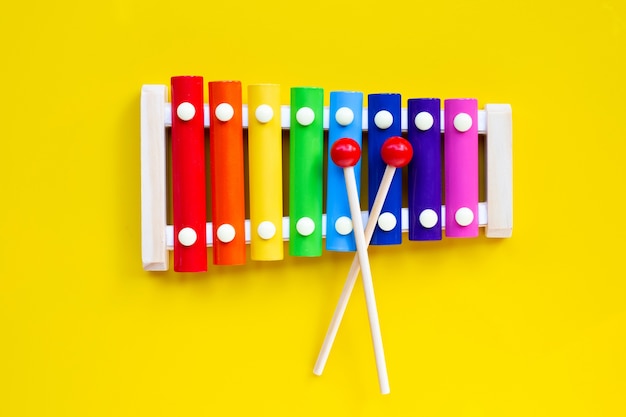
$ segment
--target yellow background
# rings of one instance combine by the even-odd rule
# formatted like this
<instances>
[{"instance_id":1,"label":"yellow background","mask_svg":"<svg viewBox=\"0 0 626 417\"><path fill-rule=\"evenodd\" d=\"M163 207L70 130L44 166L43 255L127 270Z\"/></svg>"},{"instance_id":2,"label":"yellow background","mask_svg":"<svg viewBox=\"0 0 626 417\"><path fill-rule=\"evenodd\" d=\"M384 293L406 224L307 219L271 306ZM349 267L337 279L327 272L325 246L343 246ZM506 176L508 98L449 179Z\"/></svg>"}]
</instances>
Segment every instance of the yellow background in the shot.
<instances>
[{"instance_id":1,"label":"yellow background","mask_svg":"<svg viewBox=\"0 0 626 417\"><path fill-rule=\"evenodd\" d=\"M626 414L626 279L624 275L625 86L626 12L624 1L389 1L241 2L116 0L108 2L61 1L10 2L0 14L2 105L0 180L0 416L236 415L459 416L621 416ZM478 97L479 104L509 102L514 109L514 235L508 240L469 239L371 249L371 257L392 393L379 396L362 291L357 287L323 377L314 377L312 368L352 256L326 253L322 259L290 259L273 263L251 262L242 267L217 267L202 275L144 272L141 267L140 238L139 94L142 83L168 84L170 75L199 74L207 80L238 79L245 83L280 82L283 105L288 103L289 86L318 85L328 91L400 92L405 97Z\"/></svg>"}]
</instances>

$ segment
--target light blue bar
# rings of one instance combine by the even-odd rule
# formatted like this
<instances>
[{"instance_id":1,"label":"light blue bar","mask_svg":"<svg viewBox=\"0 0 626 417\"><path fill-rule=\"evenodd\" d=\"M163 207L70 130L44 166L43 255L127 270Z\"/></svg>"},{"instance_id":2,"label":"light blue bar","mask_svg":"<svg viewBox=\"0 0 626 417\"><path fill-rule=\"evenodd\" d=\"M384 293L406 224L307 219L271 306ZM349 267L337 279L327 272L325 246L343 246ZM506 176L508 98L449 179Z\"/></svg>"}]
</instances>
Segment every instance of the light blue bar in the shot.
<instances>
[{"instance_id":1,"label":"light blue bar","mask_svg":"<svg viewBox=\"0 0 626 417\"><path fill-rule=\"evenodd\" d=\"M335 221L342 216L351 217L344 177L343 169L335 165L330 157L330 150L335 141L342 138L352 138L362 147L362 112L363 94L359 92L330 92L329 124L328 135L329 140L328 149L327 199L326 210L327 216L326 239L326 249L334 251L356 251L356 246L353 232L343 236L335 230ZM352 111L354 117L351 123L346 126L340 125L335 118L337 111L344 106ZM358 190L360 191L361 161L360 160L354 168Z\"/></svg>"}]
</instances>

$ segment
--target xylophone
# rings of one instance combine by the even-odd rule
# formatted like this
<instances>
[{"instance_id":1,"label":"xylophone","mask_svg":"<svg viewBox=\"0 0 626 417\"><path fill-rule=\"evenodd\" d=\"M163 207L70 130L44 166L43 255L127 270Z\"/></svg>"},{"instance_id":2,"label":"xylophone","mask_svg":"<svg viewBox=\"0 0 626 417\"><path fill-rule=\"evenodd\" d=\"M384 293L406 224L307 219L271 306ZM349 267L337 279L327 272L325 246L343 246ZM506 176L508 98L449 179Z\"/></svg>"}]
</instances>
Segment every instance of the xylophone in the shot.
<instances>
[{"instance_id":1,"label":"xylophone","mask_svg":"<svg viewBox=\"0 0 626 417\"><path fill-rule=\"evenodd\" d=\"M166 85L143 85L141 95L142 257L144 270L163 271L169 268L169 251L173 249L174 271L207 271L207 247L212 247L214 265L242 264L246 262L245 244L250 244L251 260L278 260L283 258L283 241L289 240L289 255L294 256L321 256L324 242L327 250L356 251L351 214L342 169L328 162L324 192L325 130L328 152L337 140L350 137L362 146L365 131L367 142L369 204L371 208L386 166L380 154L382 145L388 137L404 135L414 148L413 158L408 165L408 207L402 207L402 179L400 170L396 171L371 239L371 244L389 245L402 243L402 233L407 232L409 240L442 240L444 230L446 237L476 237L480 227L485 227L485 237L504 238L512 235L512 120L510 104L488 104L478 111L476 99L448 99L443 102L433 98L408 99L406 108L401 108L401 94L369 94L367 107L363 107L363 92L330 91L330 106L324 107L324 91L320 88L297 87L291 89L291 106L281 105L279 85L263 84L248 86L248 105L242 104L242 85L239 81L208 82L208 103L204 102L205 85L202 77L180 76L171 79L171 102ZM289 130L289 217L283 217L283 190L282 133ZM486 202L479 202L479 135L485 135L485 158ZM171 137L171 173L173 224L167 225L167 130ZM244 193L244 129L248 133L249 196ZM207 183L205 169L210 169L211 221L206 220ZM358 192L360 188L361 161L354 166ZM208 127L209 160L205 161L206 131ZM249 198L250 218L245 218L245 197ZM363 211L363 221L367 223L368 213Z\"/></svg>"},{"instance_id":2,"label":"xylophone","mask_svg":"<svg viewBox=\"0 0 626 417\"><path fill-rule=\"evenodd\" d=\"M439 99L409 99L407 109L402 109L400 94L369 94L367 108L363 108L362 92L330 92L330 107L323 107L323 89L302 87L291 88L291 106L281 106L279 85L249 85L247 106L242 104L241 82L208 82L208 105L203 101L204 85L202 77L183 76L172 78L171 104L167 102L166 85L143 85L141 103L142 221L143 266L147 270L168 270L168 249L174 249L174 270L184 272L207 271L207 246L212 246L214 264L245 264L245 244L249 243L252 260L277 260L283 258L283 240L289 240L289 253L293 256L321 256L324 236L327 250L357 251L313 370L321 376L360 269L363 283L381 394L390 391L367 246L371 244L387 245L400 244L405 230L410 240L441 240L444 228L447 237L476 237L480 226L484 226L486 237L510 237L512 230L512 122L510 105L490 104L478 112L476 99L445 99L443 111ZM289 129L289 204L291 219L282 216L282 137L283 129ZM368 159L369 213L361 211L359 198L363 132L367 131ZM167 225L166 129L171 128L172 209L174 225ZM209 127L212 221L206 223L205 127ZM485 134L486 203L479 203L479 136ZM244 163L244 129L248 128L248 151L250 220L245 220ZM324 130L328 131L328 153L325 215L323 209ZM408 207L403 209L401 168L408 164ZM444 176L445 205L442 196L442 159Z\"/></svg>"}]
</instances>

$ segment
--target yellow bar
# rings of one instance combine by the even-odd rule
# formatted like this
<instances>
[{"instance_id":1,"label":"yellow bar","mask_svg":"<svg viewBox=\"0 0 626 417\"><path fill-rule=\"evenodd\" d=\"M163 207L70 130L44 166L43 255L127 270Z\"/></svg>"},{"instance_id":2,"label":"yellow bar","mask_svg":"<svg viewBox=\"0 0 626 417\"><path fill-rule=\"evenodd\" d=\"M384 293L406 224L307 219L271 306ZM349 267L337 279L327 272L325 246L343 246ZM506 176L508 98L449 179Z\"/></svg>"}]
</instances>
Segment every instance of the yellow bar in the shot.
<instances>
[{"instance_id":1,"label":"yellow bar","mask_svg":"<svg viewBox=\"0 0 626 417\"><path fill-rule=\"evenodd\" d=\"M275 84L248 85L248 92L249 126L248 131L250 210L251 236L251 260L283 260L282 221L282 135L280 115L280 86Z\"/></svg>"}]
</instances>

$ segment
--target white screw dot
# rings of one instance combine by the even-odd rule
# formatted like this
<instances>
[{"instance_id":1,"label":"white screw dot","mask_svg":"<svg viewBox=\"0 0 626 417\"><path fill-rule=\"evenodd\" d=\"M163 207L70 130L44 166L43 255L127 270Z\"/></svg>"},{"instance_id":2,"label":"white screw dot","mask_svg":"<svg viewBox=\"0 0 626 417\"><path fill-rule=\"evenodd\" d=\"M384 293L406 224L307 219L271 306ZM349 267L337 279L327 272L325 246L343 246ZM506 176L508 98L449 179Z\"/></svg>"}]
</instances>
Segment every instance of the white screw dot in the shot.
<instances>
[{"instance_id":1,"label":"white screw dot","mask_svg":"<svg viewBox=\"0 0 626 417\"><path fill-rule=\"evenodd\" d=\"M195 115L196 111L194 105L188 102L184 102L180 104L179 104L176 111L178 118L182 120L183 121L188 121L192 119Z\"/></svg>"},{"instance_id":2,"label":"white screw dot","mask_svg":"<svg viewBox=\"0 0 626 417\"><path fill-rule=\"evenodd\" d=\"M389 128L393 123L393 116L389 111L385 110L380 110L382 111L377 112L375 116L374 117L374 123L379 129L384 130Z\"/></svg>"},{"instance_id":3,"label":"white screw dot","mask_svg":"<svg viewBox=\"0 0 626 417\"><path fill-rule=\"evenodd\" d=\"M262 104L257 107L255 112L255 116L258 122L263 123L267 123L273 119L274 113L272 107L266 104Z\"/></svg>"},{"instance_id":4,"label":"white screw dot","mask_svg":"<svg viewBox=\"0 0 626 417\"><path fill-rule=\"evenodd\" d=\"M335 230L341 235L347 235L351 233L353 229L353 226L352 221L349 217L345 216L341 216L336 220L335 225Z\"/></svg>"},{"instance_id":5,"label":"white screw dot","mask_svg":"<svg viewBox=\"0 0 626 417\"><path fill-rule=\"evenodd\" d=\"M270 239L275 236L276 232L276 227L272 222L268 221L263 221L258 225L257 230L258 236L265 240L266 240Z\"/></svg>"},{"instance_id":6,"label":"white screw dot","mask_svg":"<svg viewBox=\"0 0 626 417\"><path fill-rule=\"evenodd\" d=\"M220 103L215 109L215 115L217 119L223 122L227 122L227 121L231 120L234 115L234 110L232 106L228 103Z\"/></svg>"},{"instance_id":7,"label":"white screw dot","mask_svg":"<svg viewBox=\"0 0 626 417\"><path fill-rule=\"evenodd\" d=\"M457 210L455 214L455 220L459 225L464 227L469 225L473 222L474 218L474 214L471 209L466 207L462 207Z\"/></svg>"},{"instance_id":8,"label":"white screw dot","mask_svg":"<svg viewBox=\"0 0 626 417\"><path fill-rule=\"evenodd\" d=\"M397 222L396 216L390 212L386 212L381 214L380 215L378 219L378 225L380 229L386 232L393 230L396 226Z\"/></svg>"},{"instance_id":9,"label":"white screw dot","mask_svg":"<svg viewBox=\"0 0 626 417\"><path fill-rule=\"evenodd\" d=\"M300 235L304 236L308 236L312 234L315 230L315 223L311 218L307 217L303 217L298 220L296 224L296 229Z\"/></svg>"},{"instance_id":10,"label":"white screw dot","mask_svg":"<svg viewBox=\"0 0 626 417\"><path fill-rule=\"evenodd\" d=\"M335 119L338 124L342 126L347 126L351 124L353 122L354 118L354 114L352 110L350 108L346 107L340 107L335 114Z\"/></svg>"},{"instance_id":11,"label":"white screw dot","mask_svg":"<svg viewBox=\"0 0 626 417\"><path fill-rule=\"evenodd\" d=\"M428 112L423 111L417 114L414 121L415 125L418 129L422 131L426 131L430 129L433 125L434 123L434 119L432 115Z\"/></svg>"},{"instance_id":12,"label":"white screw dot","mask_svg":"<svg viewBox=\"0 0 626 417\"><path fill-rule=\"evenodd\" d=\"M219 226L216 233L217 233L217 237L220 241L224 243L228 243L234 240L236 233L235 228L230 224L225 223Z\"/></svg>"},{"instance_id":13,"label":"white screw dot","mask_svg":"<svg viewBox=\"0 0 626 417\"><path fill-rule=\"evenodd\" d=\"M184 227L186 228L181 229L178 234L178 239L180 243L184 246L191 246L196 242L197 238L197 234L193 228L189 227Z\"/></svg>"},{"instance_id":14,"label":"white screw dot","mask_svg":"<svg viewBox=\"0 0 626 417\"><path fill-rule=\"evenodd\" d=\"M470 115L466 113L460 113L455 116L453 123L456 130L463 133L463 132L467 132L472 126L472 119Z\"/></svg>"},{"instance_id":15,"label":"white screw dot","mask_svg":"<svg viewBox=\"0 0 626 417\"><path fill-rule=\"evenodd\" d=\"M299 124L303 126L308 126L314 122L315 118L315 114L313 110L309 107L301 107L296 113L296 119Z\"/></svg>"},{"instance_id":16,"label":"white screw dot","mask_svg":"<svg viewBox=\"0 0 626 417\"><path fill-rule=\"evenodd\" d=\"M438 220L438 213L431 209L425 209L420 213L419 217L419 221L422 226L423 227L428 229L432 228L437 224Z\"/></svg>"}]
</instances>

